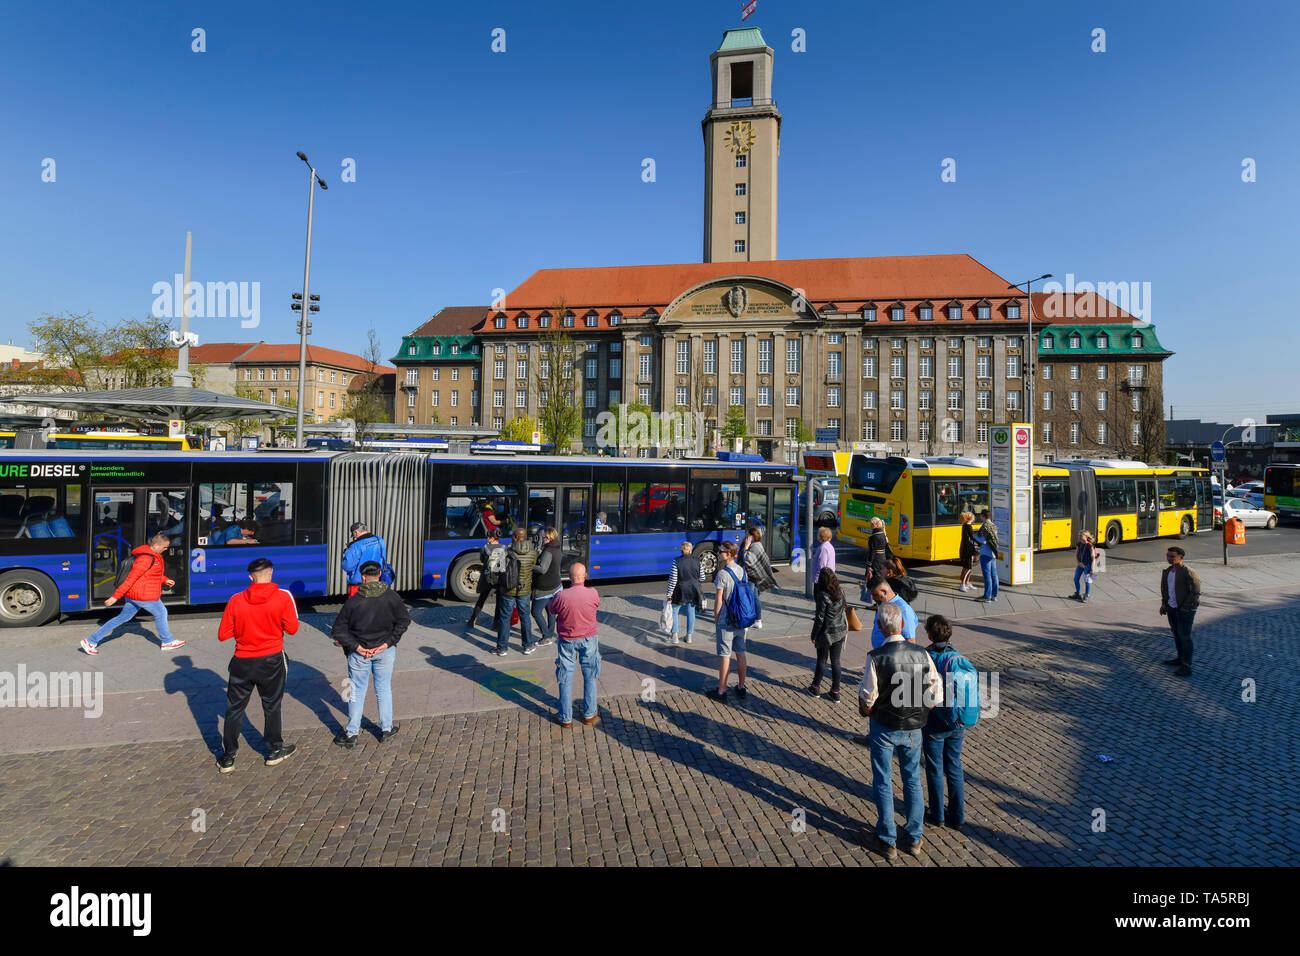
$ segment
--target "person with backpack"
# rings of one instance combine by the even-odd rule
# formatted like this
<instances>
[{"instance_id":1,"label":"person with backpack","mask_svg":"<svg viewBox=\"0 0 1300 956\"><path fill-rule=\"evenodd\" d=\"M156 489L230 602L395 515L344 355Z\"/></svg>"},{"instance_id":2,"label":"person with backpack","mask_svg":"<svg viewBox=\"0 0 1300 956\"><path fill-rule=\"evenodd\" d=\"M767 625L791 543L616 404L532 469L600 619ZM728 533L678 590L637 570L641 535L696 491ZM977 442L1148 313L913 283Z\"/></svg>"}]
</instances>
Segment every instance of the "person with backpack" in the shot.
<instances>
[{"instance_id":1,"label":"person with backpack","mask_svg":"<svg viewBox=\"0 0 1300 956\"><path fill-rule=\"evenodd\" d=\"M488 530L486 542L480 550L480 559L481 567L476 588L478 599L468 619L467 628L475 628L478 615L483 609L489 596L496 591L499 575L504 569L504 548L499 539L499 533L495 527ZM496 617L494 612L494 630L496 626Z\"/></svg>"},{"instance_id":2,"label":"person with backpack","mask_svg":"<svg viewBox=\"0 0 1300 956\"><path fill-rule=\"evenodd\" d=\"M905 804L907 843L901 848L912 856L918 855L923 843L924 798L920 776L922 734L932 702L942 700L943 687L931 655L902 638L902 612L896 605L885 603L877 610L878 621L886 641L869 653L859 689L859 714L870 719L870 743L873 796L879 816L874 831L864 827L861 834L864 842L891 861L897 859L897 841L892 780L892 760L898 754Z\"/></svg>"},{"instance_id":3,"label":"person with backpack","mask_svg":"<svg viewBox=\"0 0 1300 956\"><path fill-rule=\"evenodd\" d=\"M1193 651L1191 632L1201 593L1201 583L1198 575L1184 564L1185 552L1181 547L1171 545L1166 554L1169 569L1161 574L1160 588L1161 598L1160 615L1166 616L1175 642L1176 656L1162 662L1167 665L1176 667L1175 675L1182 677L1190 676Z\"/></svg>"},{"instance_id":4,"label":"person with backpack","mask_svg":"<svg viewBox=\"0 0 1300 956\"><path fill-rule=\"evenodd\" d=\"M373 561L381 565L381 580L388 584L392 583L392 570L388 562L385 542L383 538L370 532L365 523L361 521L354 521L350 528L351 541L345 549L341 561L342 568L348 577L349 588L348 597L355 595L362 582L361 565Z\"/></svg>"},{"instance_id":5,"label":"person with backpack","mask_svg":"<svg viewBox=\"0 0 1300 956\"><path fill-rule=\"evenodd\" d=\"M723 701L727 695L727 681L732 654L736 656L738 680L737 694L742 700L747 697L746 676L747 668L746 645L746 630L759 618L761 611L756 590L737 561L737 548L734 542L727 541L722 543L718 551L719 571L715 578L715 617L716 649L720 660L718 687L707 694L714 700Z\"/></svg>"},{"instance_id":6,"label":"person with backpack","mask_svg":"<svg viewBox=\"0 0 1300 956\"><path fill-rule=\"evenodd\" d=\"M554 527L547 527L543 533L542 546L532 577L531 614L537 625L540 637L535 646L542 647L555 643L556 637L555 615L548 609L551 602L561 591L562 554L559 530Z\"/></svg>"},{"instance_id":7,"label":"person with backpack","mask_svg":"<svg viewBox=\"0 0 1300 956\"><path fill-rule=\"evenodd\" d=\"M363 582L356 594L346 601L333 623L331 634L348 654L348 674L351 687L348 724L332 741L337 745L352 750L358 737L367 688L373 675L381 731L380 742L386 742L399 731L399 725L393 722L391 678L395 662L395 647L410 625L410 615L403 601L388 585L380 581L381 565L371 560L361 567Z\"/></svg>"},{"instance_id":8,"label":"person with backpack","mask_svg":"<svg viewBox=\"0 0 1300 956\"><path fill-rule=\"evenodd\" d=\"M89 655L98 655L98 644L120 626L127 623L141 610L147 610L154 618L163 650L172 650L185 645L185 641L176 639L170 634L167 610L161 599L162 589L174 587L175 581L165 575L163 553L169 549L172 540L165 534L159 532L147 544L136 547L131 553L131 561L120 564L115 591L104 602L105 608L110 607L125 596L125 604L117 615L100 626L91 636L80 641L80 649Z\"/></svg>"},{"instance_id":9,"label":"person with backpack","mask_svg":"<svg viewBox=\"0 0 1300 956\"><path fill-rule=\"evenodd\" d=\"M1075 600L1085 603L1089 597L1093 577L1096 552L1092 536L1088 531L1082 531L1076 550L1076 560L1077 564L1074 579L1074 592L1070 597ZM1081 577L1084 581L1085 589L1081 595L1079 588Z\"/></svg>"},{"instance_id":10,"label":"person with backpack","mask_svg":"<svg viewBox=\"0 0 1300 956\"><path fill-rule=\"evenodd\" d=\"M696 616L697 612L702 612L702 591L700 584L704 579L704 574L698 558L693 556L693 544L686 540L680 546L680 555L676 557L671 565L666 600L670 605L673 625L669 643L678 644L678 624L682 610L686 612L686 624L685 643L692 643Z\"/></svg>"},{"instance_id":11,"label":"person with backpack","mask_svg":"<svg viewBox=\"0 0 1300 956\"><path fill-rule=\"evenodd\" d=\"M256 558L246 567L251 586L231 596L224 610L218 632L219 641L235 640L235 650L229 665L226 718L223 730L223 753L217 760L220 773L232 772L246 707L254 689L260 694L264 717L264 736L268 749L264 764L275 767L296 752L296 745L283 743L281 711L287 676L288 661L284 651L284 636L296 634L300 624L292 594L272 582L273 564L268 558Z\"/></svg>"},{"instance_id":12,"label":"person with backpack","mask_svg":"<svg viewBox=\"0 0 1300 956\"><path fill-rule=\"evenodd\" d=\"M533 574L537 561L537 552L528 540L526 529L519 527L513 532L511 545L505 549L505 567L498 580L497 615L498 639L494 655L501 657L507 656L509 639L513 612L518 611L518 620L521 632L524 655L535 653L536 644L533 640L530 623L531 599Z\"/></svg>"},{"instance_id":13,"label":"person with backpack","mask_svg":"<svg viewBox=\"0 0 1300 956\"><path fill-rule=\"evenodd\" d=\"M981 513L982 523L976 534L976 539L980 546L979 559L984 585L984 595L977 600L988 602L995 602L999 592L998 569L997 562L1002 559L997 526L993 521L989 510L985 508Z\"/></svg>"},{"instance_id":14,"label":"person with backpack","mask_svg":"<svg viewBox=\"0 0 1300 956\"><path fill-rule=\"evenodd\" d=\"M815 609L811 637L817 656L813 680L808 692L814 697L822 697L820 688L828 660L831 668L831 687L826 699L833 703L840 703L841 665L840 660L848 630L845 601L836 572L828 567L822 567L814 587Z\"/></svg>"},{"instance_id":15,"label":"person with backpack","mask_svg":"<svg viewBox=\"0 0 1300 956\"><path fill-rule=\"evenodd\" d=\"M980 708L978 696L978 676L973 664L950 645L952 624L941 615L930 615L924 627L931 642L927 649L942 680L943 700L932 707L922 732L929 810L925 822L932 826L961 830L964 825L964 776L961 759L965 730L978 720ZM945 780L947 784L947 802L945 811Z\"/></svg>"}]
</instances>

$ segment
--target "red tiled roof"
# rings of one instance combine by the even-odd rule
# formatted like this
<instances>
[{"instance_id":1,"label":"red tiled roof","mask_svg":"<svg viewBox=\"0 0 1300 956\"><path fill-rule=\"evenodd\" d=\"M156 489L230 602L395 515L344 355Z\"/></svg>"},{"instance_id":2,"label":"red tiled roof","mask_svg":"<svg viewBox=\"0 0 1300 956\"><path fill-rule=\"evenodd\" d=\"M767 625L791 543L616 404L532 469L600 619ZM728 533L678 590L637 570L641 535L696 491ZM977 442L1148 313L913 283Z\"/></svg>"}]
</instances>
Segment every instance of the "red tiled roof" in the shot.
<instances>
[{"instance_id":1,"label":"red tiled roof","mask_svg":"<svg viewBox=\"0 0 1300 956\"><path fill-rule=\"evenodd\" d=\"M468 335L482 322L488 310L488 306L459 306L443 308L413 332L410 336L461 335Z\"/></svg>"},{"instance_id":2,"label":"red tiled roof","mask_svg":"<svg viewBox=\"0 0 1300 956\"><path fill-rule=\"evenodd\" d=\"M928 301L934 306L936 323L946 319L945 307L954 299L961 301L966 317L974 319L974 304L987 298L999 314L1004 303L1024 296L1008 288L1008 281L965 254L944 255L703 263L539 270L506 296L504 310L487 312L478 331L494 331L487 320L503 314L508 319L506 331L515 331L515 318L525 310L531 318L543 311L553 311L562 300L575 317L575 328L586 328L585 317L594 310L598 318L597 329L609 329L609 314L617 311L625 318L636 318L651 309L661 313L678 295L703 282L730 276L766 277L802 290L815 310L833 304L839 311L857 311L870 301L878 307L880 323L888 322L887 308L900 300L907 308L907 323L919 321L919 304Z\"/></svg>"},{"instance_id":3,"label":"red tiled roof","mask_svg":"<svg viewBox=\"0 0 1300 956\"><path fill-rule=\"evenodd\" d=\"M1034 319L1036 323L1051 324L1120 324L1140 321L1110 300L1094 292L1060 293L1033 292Z\"/></svg>"},{"instance_id":4,"label":"red tiled roof","mask_svg":"<svg viewBox=\"0 0 1300 956\"><path fill-rule=\"evenodd\" d=\"M382 373L377 367L376 372L377 391L382 394L393 394L396 390L396 372ZM353 376L347 387L349 392L360 391L368 383L364 375Z\"/></svg>"},{"instance_id":5,"label":"red tiled roof","mask_svg":"<svg viewBox=\"0 0 1300 956\"><path fill-rule=\"evenodd\" d=\"M261 343L238 358L235 364L297 364L299 357L299 344L275 344ZM370 372L369 362L354 354L308 344L307 349L307 363L338 367L360 372ZM384 365L376 365L374 371L378 374L396 373L396 368Z\"/></svg>"},{"instance_id":6,"label":"red tiled roof","mask_svg":"<svg viewBox=\"0 0 1300 956\"><path fill-rule=\"evenodd\" d=\"M191 364L230 364L246 352L256 347L259 343L242 342L244 343L214 343L192 346L189 351L189 360ZM170 348L144 350L157 357L174 363L177 361L178 349ZM119 352L105 357L110 360L119 358L123 353Z\"/></svg>"}]
</instances>

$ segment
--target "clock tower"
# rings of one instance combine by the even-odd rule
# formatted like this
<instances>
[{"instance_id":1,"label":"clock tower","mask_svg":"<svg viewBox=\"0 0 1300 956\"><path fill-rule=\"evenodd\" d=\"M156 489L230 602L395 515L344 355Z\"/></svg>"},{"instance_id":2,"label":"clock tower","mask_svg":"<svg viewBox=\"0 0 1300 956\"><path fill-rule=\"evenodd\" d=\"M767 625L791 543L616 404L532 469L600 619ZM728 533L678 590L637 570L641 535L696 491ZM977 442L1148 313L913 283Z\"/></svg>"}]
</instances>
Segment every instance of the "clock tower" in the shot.
<instances>
[{"instance_id":1,"label":"clock tower","mask_svg":"<svg viewBox=\"0 0 1300 956\"><path fill-rule=\"evenodd\" d=\"M777 170L781 116L771 93L773 54L756 28L726 30L720 46L710 57L713 86L712 104L702 122L705 158L704 262L767 260L777 259Z\"/></svg>"}]
</instances>

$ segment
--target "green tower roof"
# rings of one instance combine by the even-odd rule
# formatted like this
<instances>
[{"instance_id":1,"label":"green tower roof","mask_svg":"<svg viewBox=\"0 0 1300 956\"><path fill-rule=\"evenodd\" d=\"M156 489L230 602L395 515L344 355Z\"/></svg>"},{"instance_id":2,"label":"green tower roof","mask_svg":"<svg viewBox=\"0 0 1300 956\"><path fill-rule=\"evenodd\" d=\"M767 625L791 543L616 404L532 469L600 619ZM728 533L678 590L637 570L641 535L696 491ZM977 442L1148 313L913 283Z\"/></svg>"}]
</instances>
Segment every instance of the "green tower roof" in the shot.
<instances>
[{"instance_id":1,"label":"green tower roof","mask_svg":"<svg viewBox=\"0 0 1300 956\"><path fill-rule=\"evenodd\" d=\"M722 52L767 46L758 27L751 28L733 29L725 31L720 45L715 52Z\"/></svg>"}]
</instances>

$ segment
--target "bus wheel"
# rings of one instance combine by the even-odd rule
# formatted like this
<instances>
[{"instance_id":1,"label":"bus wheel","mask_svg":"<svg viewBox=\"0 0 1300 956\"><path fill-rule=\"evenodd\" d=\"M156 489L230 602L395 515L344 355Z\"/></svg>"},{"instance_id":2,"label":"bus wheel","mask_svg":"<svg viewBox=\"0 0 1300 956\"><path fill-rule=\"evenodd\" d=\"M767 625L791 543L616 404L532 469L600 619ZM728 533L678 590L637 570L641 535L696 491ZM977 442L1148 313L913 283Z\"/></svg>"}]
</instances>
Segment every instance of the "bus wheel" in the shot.
<instances>
[{"instance_id":1,"label":"bus wheel","mask_svg":"<svg viewBox=\"0 0 1300 956\"><path fill-rule=\"evenodd\" d=\"M713 545L705 543L696 546L692 553L698 559L703 573L707 581L712 581L718 571L718 564L716 552Z\"/></svg>"},{"instance_id":2,"label":"bus wheel","mask_svg":"<svg viewBox=\"0 0 1300 956\"><path fill-rule=\"evenodd\" d=\"M1181 523L1179 538L1185 538L1191 535L1194 529L1193 522L1190 516L1184 516Z\"/></svg>"},{"instance_id":3,"label":"bus wheel","mask_svg":"<svg viewBox=\"0 0 1300 956\"><path fill-rule=\"evenodd\" d=\"M0 575L0 627L17 627L41 625L56 615L59 609L59 599L58 592L50 578L38 571L15 570Z\"/></svg>"},{"instance_id":4,"label":"bus wheel","mask_svg":"<svg viewBox=\"0 0 1300 956\"><path fill-rule=\"evenodd\" d=\"M1112 522L1107 527L1104 538L1104 543L1105 547L1110 548L1119 544L1122 539L1122 528L1118 522Z\"/></svg>"},{"instance_id":5,"label":"bus wheel","mask_svg":"<svg viewBox=\"0 0 1300 956\"><path fill-rule=\"evenodd\" d=\"M454 562L449 573L449 591L458 601L473 603L477 601L477 584L483 569L477 554L464 554Z\"/></svg>"}]
</instances>

